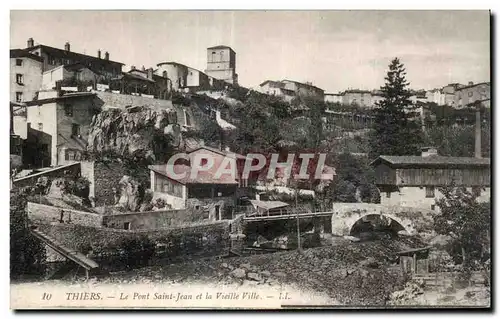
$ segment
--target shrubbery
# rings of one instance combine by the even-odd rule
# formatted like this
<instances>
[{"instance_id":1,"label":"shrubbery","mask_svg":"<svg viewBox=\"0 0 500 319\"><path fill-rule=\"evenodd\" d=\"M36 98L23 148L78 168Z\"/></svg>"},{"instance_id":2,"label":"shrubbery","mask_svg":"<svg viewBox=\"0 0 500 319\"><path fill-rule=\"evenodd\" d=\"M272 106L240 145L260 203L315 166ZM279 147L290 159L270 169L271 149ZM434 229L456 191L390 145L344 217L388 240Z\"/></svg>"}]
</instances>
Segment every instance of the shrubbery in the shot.
<instances>
[{"instance_id":1,"label":"shrubbery","mask_svg":"<svg viewBox=\"0 0 500 319\"><path fill-rule=\"evenodd\" d=\"M11 191L10 206L10 269L11 279L20 277L24 275L38 275L42 273L44 269L45 251L44 247L39 240L32 235L29 230L27 214L25 208L27 202L26 195L18 190Z\"/></svg>"}]
</instances>

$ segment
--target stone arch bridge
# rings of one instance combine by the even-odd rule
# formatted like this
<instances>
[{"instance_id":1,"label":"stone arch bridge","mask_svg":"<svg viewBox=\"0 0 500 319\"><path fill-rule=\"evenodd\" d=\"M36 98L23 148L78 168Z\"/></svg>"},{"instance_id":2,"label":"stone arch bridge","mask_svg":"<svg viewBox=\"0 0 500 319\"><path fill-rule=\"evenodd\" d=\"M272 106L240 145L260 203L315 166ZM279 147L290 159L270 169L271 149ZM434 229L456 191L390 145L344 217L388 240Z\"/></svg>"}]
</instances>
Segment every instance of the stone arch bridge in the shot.
<instances>
[{"instance_id":1,"label":"stone arch bridge","mask_svg":"<svg viewBox=\"0 0 500 319\"><path fill-rule=\"evenodd\" d=\"M377 215L389 218L403 227L409 235L413 235L417 233L418 228L430 222L431 222L431 210L413 207L395 206L388 206L379 204L363 203L333 203L332 226L332 234L338 236L343 236L350 235L352 229L355 223L366 216Z\"/></svg>"}]
</instances>

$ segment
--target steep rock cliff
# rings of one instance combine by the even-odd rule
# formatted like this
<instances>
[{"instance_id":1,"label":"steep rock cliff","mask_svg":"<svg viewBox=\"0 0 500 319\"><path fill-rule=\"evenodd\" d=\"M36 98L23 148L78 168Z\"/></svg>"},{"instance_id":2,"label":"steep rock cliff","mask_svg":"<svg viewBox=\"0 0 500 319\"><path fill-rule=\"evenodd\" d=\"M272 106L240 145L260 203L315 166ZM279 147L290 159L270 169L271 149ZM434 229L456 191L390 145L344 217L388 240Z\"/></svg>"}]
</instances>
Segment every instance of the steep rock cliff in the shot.
<instances>
[{"instance_id":1,"label":"steep rock cliff","mask_svg":"<svg viewBox=\"0 0 500 319\"><path fill-rule=\"evenodd\" d=\"M97 154L107 152L112 152L119 155L133 155L155 160L169 152L180 147L183 142L181 136L180 126L177 123L177 114L175 110L156 110L146 107L136 107L123 110L117 109L105 110L93 117L88 136L88 144L87 149L90 154Z\"/></svg>"}]
</instances>

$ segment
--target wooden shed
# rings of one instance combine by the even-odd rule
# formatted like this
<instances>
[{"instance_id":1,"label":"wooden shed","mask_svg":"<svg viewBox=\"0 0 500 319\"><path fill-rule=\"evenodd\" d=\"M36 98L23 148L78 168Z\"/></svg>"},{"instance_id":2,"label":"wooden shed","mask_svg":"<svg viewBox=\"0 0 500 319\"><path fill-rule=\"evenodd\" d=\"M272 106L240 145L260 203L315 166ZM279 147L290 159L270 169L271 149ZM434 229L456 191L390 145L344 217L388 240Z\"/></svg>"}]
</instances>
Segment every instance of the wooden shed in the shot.
<instances>
[{"instance_id":1,"label":"wooden shed","mask_svg":"<svg viewBox=\"0 0 500 319\"><path fill-rule=\"evenodd\" d=\"M399 256L399 263L401 267L402 273L420 274L429 273L429 252L432 247L428 246L428 247L419 248L401 251L396 254Z\"/></svg>"}]
</instances>

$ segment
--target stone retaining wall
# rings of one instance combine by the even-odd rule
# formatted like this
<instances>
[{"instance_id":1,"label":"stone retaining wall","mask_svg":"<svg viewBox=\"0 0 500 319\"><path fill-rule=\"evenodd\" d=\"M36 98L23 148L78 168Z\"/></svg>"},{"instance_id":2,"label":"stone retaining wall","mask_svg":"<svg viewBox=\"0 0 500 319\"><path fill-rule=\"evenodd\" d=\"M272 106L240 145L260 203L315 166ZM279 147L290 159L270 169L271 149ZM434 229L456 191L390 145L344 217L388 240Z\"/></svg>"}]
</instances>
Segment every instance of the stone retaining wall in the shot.
<instances>
[{"instance_id":1,"label":"stone retaining wall","mask_svg":"<svg viewBox=\"0 0 500 319\"><path fill-rule=\"evenodd\" d=\"M40 223L55 223L72 224L85 226L98 227L102 227L102 216L96 213L92 213L68 209L30 202L28 202L26 208L28 213L28 217L31 223L37 224Z\"/></svg>"}]
</instances>

